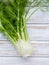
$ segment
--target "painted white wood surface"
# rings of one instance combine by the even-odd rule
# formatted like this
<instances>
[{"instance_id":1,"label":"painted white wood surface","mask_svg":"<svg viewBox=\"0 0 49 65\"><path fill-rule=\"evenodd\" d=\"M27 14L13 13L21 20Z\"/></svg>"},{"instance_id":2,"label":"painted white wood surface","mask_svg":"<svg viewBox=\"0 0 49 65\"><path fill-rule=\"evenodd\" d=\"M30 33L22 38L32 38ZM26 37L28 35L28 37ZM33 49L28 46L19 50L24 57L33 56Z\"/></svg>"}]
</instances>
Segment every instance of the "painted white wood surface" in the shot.
<instances>
[{"instance_id":1,"label":"painted white wood surface","mask_svg":"<svg viewBox=\"0 0 49 65\"><path fill-rule=\"evenodd\" d=\"M28 32L30 39L31 45L32 43L33 51L33 55L27 58L26 59L22 58L21 57L17 52L16 48L9 42L5 36L2 36L4 35L0 33L0 65L49 65L49 12L42 12L39 10L34 14L33 15L29 21L27 23ZM32 10L31 8L31 10L30 13Z\"/></svg>"}]
</instances>

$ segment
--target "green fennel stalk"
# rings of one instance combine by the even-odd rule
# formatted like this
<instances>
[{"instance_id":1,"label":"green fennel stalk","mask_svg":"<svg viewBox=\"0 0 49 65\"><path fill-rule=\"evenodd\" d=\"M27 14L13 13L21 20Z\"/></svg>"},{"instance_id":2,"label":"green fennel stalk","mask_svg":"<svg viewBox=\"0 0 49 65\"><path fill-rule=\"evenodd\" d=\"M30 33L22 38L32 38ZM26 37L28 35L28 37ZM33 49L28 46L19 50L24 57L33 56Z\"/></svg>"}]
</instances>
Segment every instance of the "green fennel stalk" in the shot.
<instances>
[{"instance_id":1,"label":"green fennel stalk","mask_svg":"<svg viewBox=\"0 0 49 65\"><path fill-rule=\"evenodd\" d=\"M5 2L1 1L0 2L0 31L4 33L13 44L14 44L18 51L21 55L22 56L24 57L29 55L32 54L32 47L30 43L29 42L28 31L27 33L26 24L25 12L25 8L27 4L27 1L26 0L20 1L22 0L7 0L7 2L3 1Z\"/></svg>"},{"instance_id":2,"label":"green fennel stalk","mask_svg":"<svg viewBox=\"0 0 49 65\"><path fill-rule=\"evenodd\" d=\"M34 7L36 5L32 5L32 3L30 4L29 1L30 0L0 0L0 32L1 32L6 35L9 40L10 40L12 44L14 44L21 56L25 57L31 55L33 51L32 50L32 46L29 41L29 38L27 30L26 23L35 12L39 9L42 4L41 2L35 2L39 0L35 0L34 3L35 4L40 6L32 12L28 17L27 19L27 16L28 14L31 8L31 7L26 8L27 5L28 7L28 3L30 5Z\"/></svg>"}]
</instances>

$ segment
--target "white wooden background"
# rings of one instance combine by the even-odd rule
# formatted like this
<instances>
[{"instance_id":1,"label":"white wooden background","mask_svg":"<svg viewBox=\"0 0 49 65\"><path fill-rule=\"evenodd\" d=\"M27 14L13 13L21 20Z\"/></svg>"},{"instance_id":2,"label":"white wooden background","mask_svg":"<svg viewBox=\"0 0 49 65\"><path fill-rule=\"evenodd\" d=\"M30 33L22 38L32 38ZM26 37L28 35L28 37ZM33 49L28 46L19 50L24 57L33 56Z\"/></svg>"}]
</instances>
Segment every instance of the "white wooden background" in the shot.
<instances>
[{"instance_id":1,"label":"white wooden background","mask_svg":"<svg viewBox=\"0 0 49 65\"><path fill-rule=\"evenodd\" d=\"M39 10L35 13L34 14L28 22L27 24L28 34L29 32L30 41L32 45L33 49L33 55L27 58L26 59L22 58L21 57L17 52L14 46L7 40L5 36L2 36L4 35L0 33L0 65L49 65L49 12L42 12ZM32 11L32 8L30 12L29 15Z\"/></svg>"}]
</instances>

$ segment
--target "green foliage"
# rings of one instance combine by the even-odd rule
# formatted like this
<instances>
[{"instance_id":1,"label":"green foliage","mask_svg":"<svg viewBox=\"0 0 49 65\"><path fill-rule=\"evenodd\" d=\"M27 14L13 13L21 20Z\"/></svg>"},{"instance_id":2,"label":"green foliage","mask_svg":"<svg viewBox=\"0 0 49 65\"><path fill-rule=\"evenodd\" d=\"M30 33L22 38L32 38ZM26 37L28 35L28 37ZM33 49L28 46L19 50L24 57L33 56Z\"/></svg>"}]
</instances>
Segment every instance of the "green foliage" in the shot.
<instances>
[{"instance_id":1,"label":"green foliage","mask_svg":"<svg viewBox=\"0 0 49 65\"><path fill-rule=\"evenodd\" d=\"M28 34L25 34L27 32L25 23L26 24L26 20L24 16L25 15L25 8L27 4L27 0L7 0L7 1L6 0L3 1L3 0L0 1L0 22L1 24L0 24L0 31L2 31L10 40L10 42L12 38L14 41L17 41L18 39L24 39L24 40L28 40ZM25 29L25 32L24 29ZM9 34L7 35L7 34ZM10 36L8 37L8 36ZM9 38L9 37L11 37ZM6 32L6 33L5 33ZM11 38L11 39L10 38Z\"/></svg>"},{"instance_id":2,"label":"green foliage","mask_svg":"<svg viewBox=\"0 0 49 65\"><path fill-rule=\"evenodd\" d=\"M26 21L29 20L29 19L32 16L32 14L34 14L38 10L38 8L37 9L35 9L35 11L32 12L31 15L28 17L28 19L26 19L27 16L29 11L30 11L31 7L33 7L33 8L35 7L38 6L39 8L43 6L46 6L48 4L49 5L49 0L32 0L32 1L31 0L0 0L0 22L1 24L0 24L0 31L2 31L3 30L3 33L7 32L8 35L9 35L9 37L11 37L11 39L13 39L14 41L17 41L18 39L24 39L24 40L28 40L28 33L27 33L27 29L26 29ZM48 11L47 7L46 10ZM45 1L45 3L43 3ZM26 7L28 7L27 9ZM30 6L32 6L30 7ZM7 35L5 34L7 36ZM29 6L29 7L28 6Z\"/></svg>"}]
</instances>

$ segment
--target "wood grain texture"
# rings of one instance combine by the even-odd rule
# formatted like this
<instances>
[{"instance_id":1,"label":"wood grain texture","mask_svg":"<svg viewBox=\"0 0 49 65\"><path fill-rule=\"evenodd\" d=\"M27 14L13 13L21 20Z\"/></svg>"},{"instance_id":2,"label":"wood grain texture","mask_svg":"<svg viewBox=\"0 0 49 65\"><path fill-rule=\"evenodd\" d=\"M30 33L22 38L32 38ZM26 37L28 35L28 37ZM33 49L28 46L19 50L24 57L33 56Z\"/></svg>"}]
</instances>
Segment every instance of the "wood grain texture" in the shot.
<instances>
[{"instance_id":1,"label":"wood grain texture","mask_svg":"<svg viewBox=\"0 0 49 65\"><path fill-rule=\"evenodd\" d=\"M18 53L16 48L11 44L9 40L6 39L8 38L1 33L0 34L0 65L49 65L49 12L42 12L39 10L34 14L33 15L27 23L27 27L29 36L30 38L30 43L32 44L33 52L32 56L29 56L29 57L25 59L21 57ZM28 15L34 10L32 9L31 9Z\"/></svg>"},{"instance_id":2,"label":"wood grain texture","mask_svg":"<svg viewBox=\"0 0 49 65\"><path fill-rule=\"evenodd\" d=\"M0 57L0 65L49 65L49 58L37 58L31 57L26 59L19 57Z\"/></svg>"}]
</instances>

